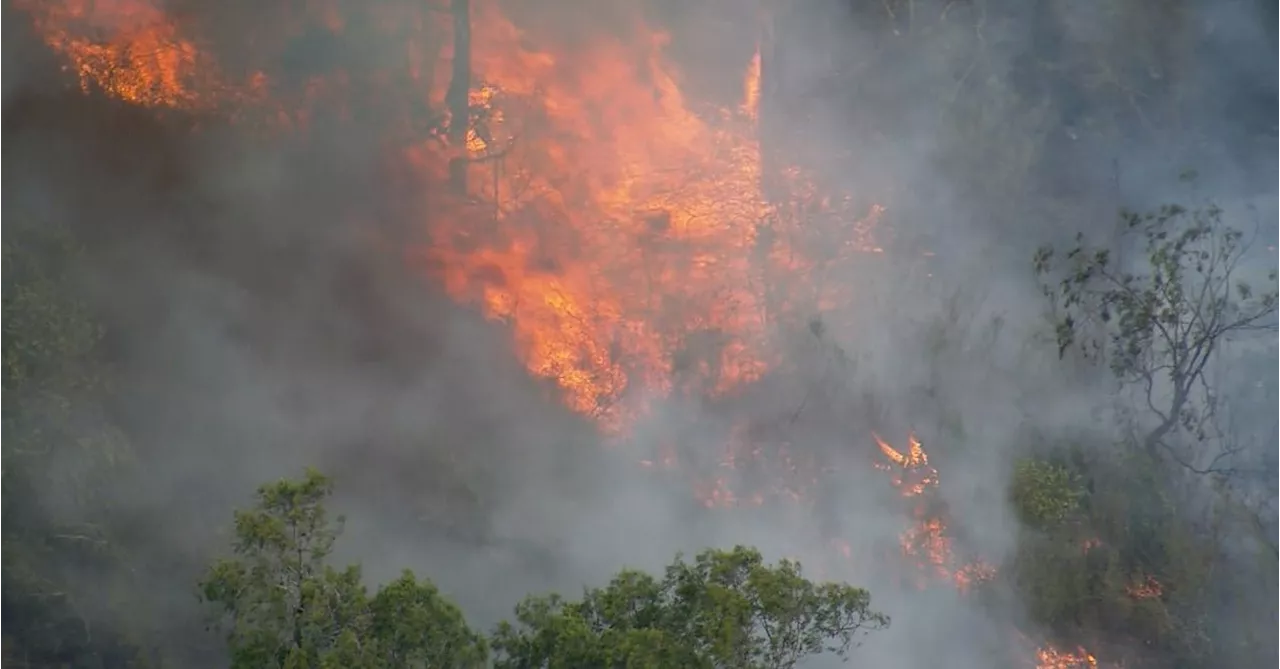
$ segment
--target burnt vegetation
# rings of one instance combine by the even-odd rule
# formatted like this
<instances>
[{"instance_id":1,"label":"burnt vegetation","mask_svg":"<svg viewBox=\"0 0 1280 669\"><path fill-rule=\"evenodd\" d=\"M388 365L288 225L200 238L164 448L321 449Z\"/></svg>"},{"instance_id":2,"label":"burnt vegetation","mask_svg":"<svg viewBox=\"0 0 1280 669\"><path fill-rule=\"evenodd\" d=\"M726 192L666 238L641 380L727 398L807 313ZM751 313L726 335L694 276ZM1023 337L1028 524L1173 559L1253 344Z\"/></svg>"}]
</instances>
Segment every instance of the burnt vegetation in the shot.
<instances>
[{"instance_id":1,"label":"burnt vegetation","mask_svg":"<svg viewBox=\"0 0 1280 669\"><path fill-rule=\"evenodd\" d=\"M71 2L6 2L3 296L3 662L30 668L235 667L790 668L824 656L859 659L913 620L912 597L942 591L998 630L998 648L972 652L997 667L1255 667L1277 663L1276 288L1274 214L1218 204L1213 169L1228 163L1274 190L1274 166L1234 158L1274 139L1275 91L1231 57L1194 1L1108 7L1105 32L1064 2L827 2L797 10L703 2L612 3L592 25L548 1L546 13L497 1L272 3L121 2L137 10L103 18ZM806 565L730 541L639 570L623 546L606 574L571 552L632 532L607 499L656 496L688 532L761 523L813 523L823 546ZM532 73L558 57L582 85L617 60L644 88L636 117L625 100L551 99L573 87L494 71L495 16L528 32L505 34ZM983 459L979 484L1017 522L994 531L949 486ZM1004 281L1035 297L992 315L968 290ZM640 26L664 31L673 76L648 62L659 39L611 40ZM705 147L718 165L664 164L657 145ZM900 158L923 127L938 135L923 169ZM1018 267L1014 277L973 277L969 254ZM1203 169L1202 179L1135 177L1177 163ZM667 175L633 188L627 149L629 161ZM658 137L644 114L660 113L681 131ZM1272 16L1275 8L1238 3L1230 17ZM613 137L630 122L647 141L630 146ZM830 174L848 174L860 192L844 196ZM842 564L871 562L851 585ZM890 532L859 521L883 510Z\"/></svg>"}]
</instances>

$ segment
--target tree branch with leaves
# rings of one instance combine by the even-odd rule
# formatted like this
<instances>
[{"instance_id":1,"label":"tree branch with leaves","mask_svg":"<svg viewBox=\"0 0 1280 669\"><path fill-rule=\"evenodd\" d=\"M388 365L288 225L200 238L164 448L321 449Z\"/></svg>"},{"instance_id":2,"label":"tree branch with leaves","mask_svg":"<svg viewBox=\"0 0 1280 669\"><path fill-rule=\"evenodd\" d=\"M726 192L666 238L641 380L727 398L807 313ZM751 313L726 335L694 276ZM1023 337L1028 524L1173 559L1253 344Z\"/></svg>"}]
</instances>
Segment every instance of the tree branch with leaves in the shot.
<instances>
[{"instance_id":1,"label":"tree branch with leaves","mask_svg":"<svg viewBox=\"0 0 1280 669\"><path fill-rule=\"evenodd\" d=\"M516 608L516 624L503 623L493 636L498 668L590 666L607 667L735 667L743 669L790 669L809 656L831 653L844 658L862 634L887 627L889 617L870 608L870 595L866 590L842 583L815 583L803 577L799 563L786 560L768 566L758 551L741 546L729 551L709 550L699 553L691 563L678 556L661 579L631 569L620 572L606 588L588 590L580 601L568 601L556 596L528 598Z\"/></svg>"},{"instance_id":2,"label":"tree branch with leaves","mask_svg":"<svg viewBox=\"0 0 1280 669\"><path fill-rule=\"evenodd\" d=\"M1062 255L1046 245L1034 257L1035 270L1051 307L1060 356L1074 346L1091 359L1106 361L1119 382L1135 390L1149 418L1142 427L1141 447L1152 456L1165 456L1196 473L1225 472L1232 449L1223 447L1210 456L1195 446L1219 440L1214 421L1219 398L1208 372L1226 343L1259 332L1275 332L1277 298L1275 269L1270 270L1262 287L1247 279L1253 239L1226 223L1221 209L1211 204L1194 210L1171 204L1145 214L1121 212L1121 244L1136 238L1144 252L1141 261L1132 265L1117 262L1111 248L1094 245L1078 234L1075 245Z\"/></svg>"}]
</instances>

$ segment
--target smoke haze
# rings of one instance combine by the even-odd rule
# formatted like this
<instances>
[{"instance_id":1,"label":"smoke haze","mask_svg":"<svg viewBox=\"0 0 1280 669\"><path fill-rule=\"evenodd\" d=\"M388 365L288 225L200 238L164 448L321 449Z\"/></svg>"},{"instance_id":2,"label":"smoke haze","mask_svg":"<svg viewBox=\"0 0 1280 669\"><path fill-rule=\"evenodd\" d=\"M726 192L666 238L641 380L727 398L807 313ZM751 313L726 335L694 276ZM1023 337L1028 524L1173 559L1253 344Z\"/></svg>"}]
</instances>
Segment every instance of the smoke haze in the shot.
<instances>
[{"instance_id":1,"label":"smoke haze","mask_svg":"<svg viewBox=\"0 0 1280 669\"><path fill-rule=\"evenodd\" d=\"M1116 437L1098 413L1103 372L1067 375L1043 337L1043 305L1028 265L1034 247L1084 232L1110 234L1120 204L1140 207L1168 200L1183 168L1200 171L1199 188L1237 212L1254 202L1267 245L1275 239L1275 143L1258 144L1258 126L1273 133L1276 98L1274 11L1254 2L1192 2L1177 16L1136 4L1117 16L1102 2L915 3L916 20L827 0L774 11L771 51L764 49L760 127L765 163L802 165L813 182L859 215L880 204L883 252L840 264L819 279L855 296L804 328L777 334L787 369L716 396L633 386L651 408L620 437L603 436L598 422L567 407L555 382L529 375L508 324L448 292L417 257L449 208L449 194L422 185L398 157L399 112L383 109L378 74L404 65L405 41L434 29L401 22L389 36L372 3L347 3L345 31L325 32L320 9L300 23L294 3L151 1L190 29L230 81L267 66L281 100L321 96L314 81L341 72L355 92L351 110L314 111L305 129L269 134L216 110L167 112L81 92L18 2L5 8L5 214L9 221L69 226L87 242L77 279L107 328L106 347L122 390L105 412L134 440L135 465L107 496L135 533L128 547L146 575L149 625L164 637L191 638L183 666L219 666L220 640L204 633L192 586L209 556L225 551L229 519L261 483L314 465L337 481L333 509L348 517L338 561L360 562L374 583L410 568L435 580L485 630L526 594L600 583L623 565L658 570L677 552L748 543L770 558L799 557L810 573L866 587L894 624L855 653L864 666L984 668L1009 663L1024 614L1008 592L980 602L958 590L902 583L900 535L914 521L877 463L873 431L901 451L913 430L928 451L956 545L997 566L1013 549L1019 527L1005 499L1012 460L1048 432L1103 444ZM594 2L500 2L532 52L544 48L586 81L601 42L644 57L652 29L669 35L661 52L690 109L705 117L740 104L765 8L742 2ZM1085 93L1047 84L1038 63L1136 54L1160 62L1147 91L1106 93L1117 136L1087 127ZM792 452L809 503L705 508L694 487L716 476L748 492L786 466ZM722 466L725 444L745 418L769 452L760 470ZM796 295L816 276L799 272L770 289ZM1269 406L1239 420L1269 431ZM49 507L76 514L76 505L50 492ZM812 222L807 235L822 240L826 218ZM474 0L477 23L494 3ZM674 451L680 471L661 465Z\"/></svg>"}]
</instances>

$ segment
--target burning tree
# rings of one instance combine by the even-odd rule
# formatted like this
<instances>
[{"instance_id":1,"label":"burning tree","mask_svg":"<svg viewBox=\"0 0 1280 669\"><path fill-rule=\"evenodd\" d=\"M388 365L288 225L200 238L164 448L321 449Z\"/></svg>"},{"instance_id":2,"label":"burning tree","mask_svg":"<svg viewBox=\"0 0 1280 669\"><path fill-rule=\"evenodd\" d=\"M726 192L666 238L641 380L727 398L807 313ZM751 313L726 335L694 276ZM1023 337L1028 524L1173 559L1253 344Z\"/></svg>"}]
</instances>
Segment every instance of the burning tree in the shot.
<instances>
[{"instance_id":1,"label":"burning tree","mask_svg":"<svg viewBox=\"0 0 1280 669\"><path fill-rule=\"evenodd\" d=\"M876 468L893 474L893 485L905 499L912 501L911 514L913 524L900 535L902 555L910 560L920 588L928 583L928 575L964 591L979 583L991 580L996 575L995 567L980 559L965 561L956 552L953 539L948 530L946 505L936 497L935 491L939 484L938 471L929 464L928 454L914 434L909 434L906 451L899 451L873 433L877 446L889 463L877 463Z\"/></svg>"},{"instance_id":2,"label":"burning tree","mask_svg":"<svg viewBox=\"0 0 1280 669\"><path fill-rule=\"evenodd\" d=\"M670 36L639 21L633 35L600 37L571 44L506 17L500 2L455 0L430 8L414 2L370 3L368 26L392 24L403 35L402 68L365 77L338 69L311 73L291 88L277 62L222 69L190 22L145 0L47 3L26 2L44 40L63 55L80 83L139 105L201 110L251 106L292 130L323 109L341 119L373 100L400 130L385 144L402 160L413 190L431 191L434 210L414 221L429 240L415 257L447 292L509 328L517 356L571 407L614 435L625 432L649 402L691 398L732 404L767 377L794 376L778 333L808 325L819 340L824 319L849 310L856 286L836 280L838 263L861 262L882 250L882 207L823 195L811 176L763 154L759 134L761 97L770 98L771 37L763 37L744 76L742 105L708 111L689 97L663 51ZM1095 333L1118 375L1143 389L1155 423L1146 439L1149 452L1172 455L1187 467L1214 470L1178 453L1177 434L1200 434L1215 412L1205 373L1221 340L1261 324L1274 314L1275 291L1258 296L1230 280L1246 247L1240 234L1218 228L1217 211L1203 216L1173 210L1129 223L1130 231L1146 235L1152 270L1140 275L1123 274L1103 251L1081 244L1067 255L1074 273L1052 294L1064 311L1059 330L1063 349ZM811 502L825 463L789 443L801 411L814 412L806 398L763 436L730 434L719 464L752 484L735 487L722 476L703 486L708 507L760 505L773 498ZM902 452L877 439L913 523L900 537L910 574L963 587L993 575L989 565L955 559L945 511L935 494L938 476L914 437ZM545 625L600 623L589 596L579 604L528 602L525 613L549 616L510 636L513 644L551 630ZM297 9L309 22L353 41L355 2L316 2ZM566 641L609 644L618 639L658 639L672 629L631 625L624 634L566 637ZM1051 525L1073 512L1072 500L1036 495L1040 515ZM700 556L718 567L756 573L758 557L737 553ZM1167 595L1144 576L1133 584L1131 597L1155 603ZM798 632L786 655L771 655L771 666L784 666L815 641ZM787 596L814 595L797 569L783 581ZM856 597L843 610L877 623ZM326 574L308 588L349 588ZM677 654L639 658L672 664L680 649L657 644ZM725 413L746 413L740 401ZM611 586L601 597L625 595ZM1047 272L1052 252L1039 258ZM1062 659L1046 650L1041 661Z\"/></svg>"}]
</instances>

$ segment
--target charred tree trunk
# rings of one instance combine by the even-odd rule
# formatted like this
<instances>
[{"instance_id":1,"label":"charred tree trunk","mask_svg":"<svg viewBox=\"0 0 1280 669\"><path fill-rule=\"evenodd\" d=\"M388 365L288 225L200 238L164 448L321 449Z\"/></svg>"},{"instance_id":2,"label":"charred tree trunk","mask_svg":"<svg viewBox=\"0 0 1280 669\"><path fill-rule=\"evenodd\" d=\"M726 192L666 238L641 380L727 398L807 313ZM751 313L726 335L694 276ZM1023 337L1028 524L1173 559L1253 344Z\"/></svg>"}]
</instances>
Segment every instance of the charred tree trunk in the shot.
<instances>
[{"instance_id":1,"label":"charred tree trunk","mask_svg":"<svg viewBox=\"0 0 1280 669\"><path fill-rule=\"evenodd\" d=\"M777 107L779 94L775 26L775 9L768 8L761 11L758 51L760 60L759 81L759 91L757 101L757 131L761 165L761 191L767 202L777 204L783 195L779 177L781 172L780 165L783 161L779 160L777 135L779 131Z\"/></svg>"},{"instance_id":2,"label":"charred tree trunk","mask_svg":"<svg viewBox=\"0 0 1280 669\"><path fill-rule=\"evenodd\" d=\"M452 67L452 78L446 94L446 103L451 115L448 134L452 143L465 143L469 121L469 93L471 85L471 42L469 12L469 0L452 0L451 9L453 20L454 48Z\"/></svg>"},{"instance_id":3,"label":"charred tree trunk","mask_svg":"<svg viewBox=\"0 0 1280 669\"><path fill-rule=\"evenodd\" d=\"M464 152L470 122L469 95L471 84L471 42L469 0L451 0L451 10L453 21L453 54L451 82L444 98L450 114L447 136L452 146ZM450 165L450 176L454 187L462 194L466 194L466 157L454 157Z\"/></svg>"}]
</instances>

